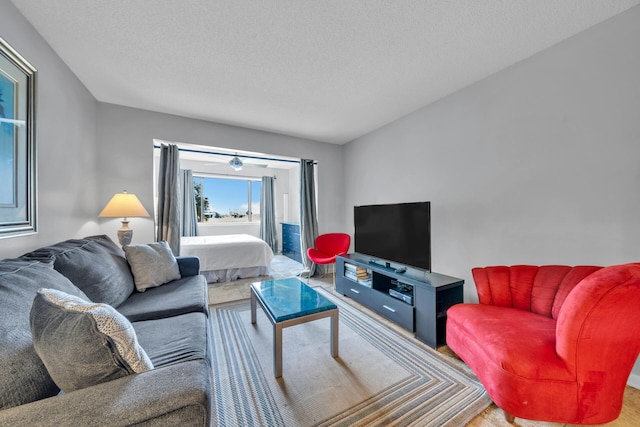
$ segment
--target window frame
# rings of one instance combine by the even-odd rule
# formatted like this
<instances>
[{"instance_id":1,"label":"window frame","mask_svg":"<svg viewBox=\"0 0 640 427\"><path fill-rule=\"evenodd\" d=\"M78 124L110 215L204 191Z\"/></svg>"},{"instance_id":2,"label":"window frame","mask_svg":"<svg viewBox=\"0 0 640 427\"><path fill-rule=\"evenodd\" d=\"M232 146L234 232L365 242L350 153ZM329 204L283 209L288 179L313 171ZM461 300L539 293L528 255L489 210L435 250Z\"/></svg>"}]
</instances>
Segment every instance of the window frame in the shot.
<instances>
[{"instance_id":1,"label":"window frame","mask_svg":"<svg viewBox=\"0 0 640 427\"><path fill-rule=\"evenodd\" d=\"M205 189L204 180L207 179L220 179L232 181L246 181L247 185L247 220L243 221L231 221L227 222L223 221L216 222L202 221L205 217L201 213L201 220L198 221L198 224L204 224L208 226L224 226L228 224L259 224L261 221L253 221L253 217L254 213L252 207L252 193L253 189L252 182L257 182L261 183L262 177L241 176L199 172L193 172L194 187L196 183L196 179L198 179L201 186L200 194L201 200L200 212L204 212L204 187Z\"/></svg>"}]
</instances>

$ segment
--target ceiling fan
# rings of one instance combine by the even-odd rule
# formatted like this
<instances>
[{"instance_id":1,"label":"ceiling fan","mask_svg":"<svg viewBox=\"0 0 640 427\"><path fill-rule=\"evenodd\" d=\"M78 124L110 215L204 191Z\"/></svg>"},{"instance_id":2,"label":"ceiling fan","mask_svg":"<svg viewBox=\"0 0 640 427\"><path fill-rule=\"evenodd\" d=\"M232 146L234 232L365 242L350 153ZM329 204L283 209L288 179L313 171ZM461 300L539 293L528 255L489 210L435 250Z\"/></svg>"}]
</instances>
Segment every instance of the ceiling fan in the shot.
<instances>
[{"instance_id":1,"label":"ceiling fan","mask_svg":"<svg viewBox=\"0 0 640 427\"><path fill-rule=\"evenodd\" d=\"M236 171L242 170L243 166L263 168L267 168L269 166L266 164L253 163L241 160L237 153L236 153L232 159L227 163ZM206 165L223 164L223 162L213 162L211 163L206 163Z\"/></svg>"}]
</instances>

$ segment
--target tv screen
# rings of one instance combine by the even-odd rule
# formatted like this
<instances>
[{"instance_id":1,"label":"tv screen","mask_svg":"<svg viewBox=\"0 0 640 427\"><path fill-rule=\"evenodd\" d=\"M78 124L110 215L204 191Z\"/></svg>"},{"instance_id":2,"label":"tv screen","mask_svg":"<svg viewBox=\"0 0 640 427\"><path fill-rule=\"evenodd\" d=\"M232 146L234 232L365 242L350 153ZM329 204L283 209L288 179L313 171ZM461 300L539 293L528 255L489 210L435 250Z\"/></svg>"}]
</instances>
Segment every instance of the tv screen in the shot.
<instances>
[{"instance_id":1,"label":"tv screen","mask_svg":"<svg viewBox=\"0 0 640 427\"><path fill-rule=\"evenodd\" d=\"M430 202L406 203L356 206L354 210L355 242L355 251L379 259L431 271L430 234Z\"/></svg>"}]
</instances>

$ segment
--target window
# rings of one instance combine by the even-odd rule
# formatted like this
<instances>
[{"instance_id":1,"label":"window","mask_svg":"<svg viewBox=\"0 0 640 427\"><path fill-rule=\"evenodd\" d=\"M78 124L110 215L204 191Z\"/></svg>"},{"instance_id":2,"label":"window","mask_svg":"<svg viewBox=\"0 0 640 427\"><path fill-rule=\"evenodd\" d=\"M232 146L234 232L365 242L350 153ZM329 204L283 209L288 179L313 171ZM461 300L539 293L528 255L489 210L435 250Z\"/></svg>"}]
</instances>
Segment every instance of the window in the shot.
<instances>
[{"instance_id":1,"label":"window","mask_svg":"<svg viewBox=\"0 0 640 427\"><path fill-rule=\"evenodd\" d=\"M257 178L234 178L198 175L194 177L194 184L198 221L202 223L254 222L260 222L260 208L261 180Z\"/></svg>"}]
</instances>

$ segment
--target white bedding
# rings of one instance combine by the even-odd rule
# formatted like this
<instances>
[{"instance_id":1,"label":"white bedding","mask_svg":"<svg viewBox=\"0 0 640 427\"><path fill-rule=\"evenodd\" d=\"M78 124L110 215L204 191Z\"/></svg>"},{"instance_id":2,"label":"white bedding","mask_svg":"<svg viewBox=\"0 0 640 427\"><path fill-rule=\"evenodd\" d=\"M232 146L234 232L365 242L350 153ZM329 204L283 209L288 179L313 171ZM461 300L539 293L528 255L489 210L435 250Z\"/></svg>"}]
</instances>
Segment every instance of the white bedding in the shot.
<instances>
[{"instance_id":1,"label":"white bedding","mask_svg":"<svg viewBox=\"0 0 640 427\"><path fill-rule=\"evenodd\" d=\"M180 254L200 257L200 268L202 272L215 272L208 275L208 281L231 280L241 277L253 277L246 274L253 274L262 275L268 273L268 268L274 256L273 251L262 239L246 234L233 234L235 235L212 236L198 236L182 237Z\"/></svg>"}]
</instances>

